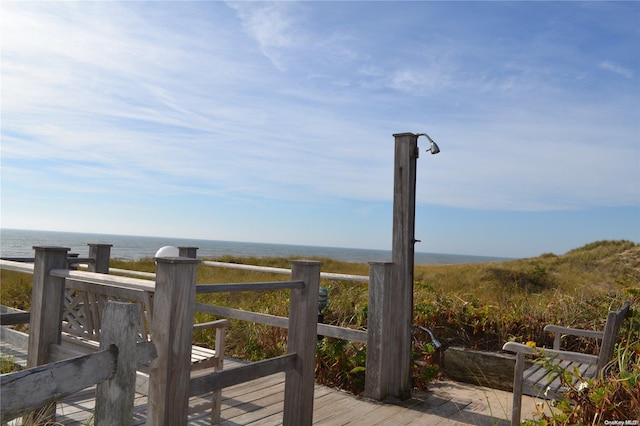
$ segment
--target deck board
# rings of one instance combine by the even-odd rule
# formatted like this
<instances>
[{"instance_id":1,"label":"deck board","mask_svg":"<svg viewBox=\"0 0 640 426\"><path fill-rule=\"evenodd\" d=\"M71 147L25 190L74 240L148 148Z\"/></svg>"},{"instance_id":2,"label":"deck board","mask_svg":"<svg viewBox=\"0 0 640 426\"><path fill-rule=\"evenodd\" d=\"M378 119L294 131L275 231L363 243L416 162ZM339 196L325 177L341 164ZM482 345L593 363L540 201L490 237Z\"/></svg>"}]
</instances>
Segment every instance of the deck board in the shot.
<instances>
[{"instance_id":1,"label":"deck board","mask_svg":"<svg viewBox=\"0 0 640 426\"><path fill-rule=\"evenodd\" d=\"M509 425L512 393L445 380L432 383L427 391L414 392L411 399L404 401L387 400L383 403L356 396L346 392L315 384L313 425L330 425L403 426L418 425L422 426L439 425L444 426L470 424L479 425ZM275 426L282 424L282 414L284 403L285 373L280 373L223 389L222 395L221 424L230 426L245 425ZM77 393L59 403L57 409L57 419L62 425L77 426L86 425L93 414L95 403L95 386ZM208 425L210 420L211 394L190 398L189 425ZM137 383L137 392L134 404L134 425L145 425L147 405L146 388L148 381L144 374L140 374ZM0 348L3 356L11 355L16 361L22 357L21 349L1 343ZM535 398L523 397L523 418L535 411ZM244 362L225 358L225 369L238 367Z\"/></svg>"}]
</instances>

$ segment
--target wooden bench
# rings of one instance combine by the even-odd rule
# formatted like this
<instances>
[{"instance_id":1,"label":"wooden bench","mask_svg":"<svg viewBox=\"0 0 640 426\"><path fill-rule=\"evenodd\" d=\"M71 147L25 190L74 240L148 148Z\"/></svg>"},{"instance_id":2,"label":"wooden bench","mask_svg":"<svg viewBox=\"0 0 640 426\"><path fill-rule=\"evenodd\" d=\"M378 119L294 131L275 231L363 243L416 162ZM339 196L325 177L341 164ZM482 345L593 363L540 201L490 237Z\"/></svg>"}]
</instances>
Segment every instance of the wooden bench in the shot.
<instances>
[{"instance_id":1,"label":"wooden bench","mask_svg":"<svg viewBox=\"0 0 640 426\"><path fill-rule=\"evenodd\" d=\"M555 334L553 349L548 349L531 347L521 343L511 342L504 343L503 350L517 353L514 371L512 418L511 422L512 426L520 425L521 411L521 401L523 393L533 396L556 399L566 391L559 376L559 371L579 371L582 378L595 378L599 373L606 374L606 368L612 357L620 328L630 309L630 304L628 300L621 308L608 314L607 320L603 331L584 330L553 325L547 325L544 330ZM600 349L598 355L594 355L568 351L561 349L561 338L568 335L592 338L601 340ZM540 359L530 368L524 369L526 355L539 355Z\"/></svg>"}]
</instances>

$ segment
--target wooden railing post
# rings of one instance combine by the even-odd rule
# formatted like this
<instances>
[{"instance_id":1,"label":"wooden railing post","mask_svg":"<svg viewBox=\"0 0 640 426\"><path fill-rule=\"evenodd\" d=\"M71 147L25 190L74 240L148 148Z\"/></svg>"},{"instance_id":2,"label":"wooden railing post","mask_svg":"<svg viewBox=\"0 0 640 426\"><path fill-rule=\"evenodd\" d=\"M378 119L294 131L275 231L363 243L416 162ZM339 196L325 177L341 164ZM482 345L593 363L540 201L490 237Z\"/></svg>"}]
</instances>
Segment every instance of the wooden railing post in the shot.
<instances>
[{"instance_id":1,"label":"wooden railing post","mask_svg":"<svg viewBox=\"0 0 640 426\"><path fill-rule=\"evenodd\" d=\"M109 301L104 311L102 319L102 329L100 341L100 350L107 349L111 344L115 344L118 349L116 376L111 379L101 382L96 386L95 426L128 425L133 424L133 412L135 393L136 369L136 343L139 308L137 304Z\"/></svg>"},{"instance_id":2,"label":"wooden railing post","mask_svg":"<svg viewBox=\"0 0 640 426\"><path fill-rule=\"evenodd\" d=\"M382 401L389 394L389 359L394 338L391 332L392 321L390 307L390 294L392 289L393 263L385 262L370 262L370 275L368 295L367 340L367 352L364 396Z\"/></svg>"},{"instance_id":3,"label":"wooden railing post","mask_svg":"<svg viewBox=\"0 0 640 426\"><path fill-rule=\"evenodd\" d=\"M89 257L94 259L94 263L89 263L88 268L88 272L93 272L107 274L109 273L110 252L112 245L110 244L89 244Z\"/></svg>"},{"instance_id":4,"label":"wooden railing post","mask_svg":"<svg viewBox=\"0 0 640 426\"><path fill-rule=\"evenodd\" d=\"M392 260L394 264L393 281L393 289L390 294L390 307L393 323L391 332L394 336L395 341L388 361L389 369L389 392L391 396L402 399L410 398L411 386L410 374L411 358L411 328L413 313L414 246L415 242L415 200L416 178L416 161L418 157L417 135L410 133L395 134L394 185L393 227L392 248Z\"/></svg>"},{"instance_id":5,"label":"wooden railing post","mask_svg":"<svg viewBox=\"0 0 640 426\"><path fill-rule=\"evenodd\" d=\"M72 260L78 258L80 254L76 253L68 253L67 256L67 268L70 270L77 270L78 268L78 264L76 263L72 263Z\"/></svg>"},{"instance_id":6,"label":"wooden railing post","mask_svg":"<svg viewBox=\"0 0 640 426\"><path fill-rule=\"evenodd\" d=\"M197 257L197 253L198 247L178 247L180 257L194 258L195 259Z\"/></svg>"},{"instance_id":7,"label":"wooden railing post","mask_svg":"<svg viewBox=\"0 0 640 426\"><path fill-rule=\"evenodd\" d=\"M54 269L67 269L67 254L70 248L58 247L34 247L35 253L35 259L32 290L29 341L27 363L28 368L48 363L49 344L59 344L61 340L61 328L64 294L64 278L50 277L49 272Z\"/></svg>"},{"instance_id":8,"label":"wooden railing post","mask_svg":"<svg viewBox=\"0 0 640 426\"><path fill-rule=\"evenodd\" d=\"M290 294L290 306L288 336L288 353L297 353L296 368L286 372L285 395L283 421L283 426L304 426L312 424L313 412L314 377L317 330L319 285L321 261L292 261L292 281L303 281L306 285L301 289L291 289Z\"/></svg>"},{"instance_id":9,"label":"wooden railing post","mask_svg":"<svg viewBox=\"0 0 640 426\"><path fill-rule=\"evenodd\" d=\"M199 260L179 257L177 258L156 258L157 266L153 311L153 319L150 326L151 340L155 345L158 357L150 363L147 425L156 426L178 426L187 424L190 377L190 361L195 303L196 272Z\"/></svg>"},{"instance_id":10,"label":"wooden railing post","mask_svg":"<svg viewBox=\"0 0 640 426\"><path fill-rule=\"evenodd\" d=\"M54 344L60 344L61 340L62 318L64 299L65 279L56 277L51 277L49 273L54 269L67 269L67 254L70 249L62 247L44 247L34 246L35 255L31 302L30 328L28 344L27 367L33 367L47 363L49 356L49 345ZM46 408L38 414L38 419L52 419L55 415L55 403Z\"/></svg>"}]
</instances>

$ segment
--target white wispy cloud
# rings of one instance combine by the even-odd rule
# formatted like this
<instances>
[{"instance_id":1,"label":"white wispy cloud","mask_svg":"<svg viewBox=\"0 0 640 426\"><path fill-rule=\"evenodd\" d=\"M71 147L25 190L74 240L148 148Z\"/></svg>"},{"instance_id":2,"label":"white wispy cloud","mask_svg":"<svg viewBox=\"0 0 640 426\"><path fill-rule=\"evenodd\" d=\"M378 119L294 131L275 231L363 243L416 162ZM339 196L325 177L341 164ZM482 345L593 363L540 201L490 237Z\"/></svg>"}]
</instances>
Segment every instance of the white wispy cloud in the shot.
<instances>
[{"instance_id":1,"label":"white wispy cloud","mask_svg":"<svg viewBox=\"0 0 640 426\"><path fill-rule=\"evenodd\" d=\"M631 204L637 201L638 187L627 183L637 176L637 147L632 120L608 119L608 111L632 108L634 100L617 93L589 98L571 91L579 73L567 61L557 64L549 60L567 52L548 44L548 35L523 41L523 46L504 40L496 51L482 44L474 44L473 33L456 42L440 35L437 44L424 35L402 39L390 29L371 34L335 24L326 15L322 32L308 23L314 13L331 14L330 4L282 2L234 2L229 9L221 3L158 4L150 11L138 3L3 3L3 93L3 160L35 159L52 161L43 168L50 173L28 174L34 187L45 175L80 180L86 174L114 194L131 188L160 193L164 191L281 199L332 197L387 202L391 196L393 132L427 131L441 144L442 155L420 159L425 181L440 183L419 185L419 200L458 207L530 210L574 208L591 204ZM633 71L606 60L599 67L633 80ZM601 140L616 139L616 146L602 152ZM447 25L439 23L437 30L442 33ZM384 51L375 47L388 42ZM227 12L226 19L213 19Z\"/></svg>"},{"instance_id":2,"label":"white wispy cloud","mask_svg":"<svg viewBox=\"0 0 640 426\"><path fill-rule=\"evenodd\" d=\"M294 2L272 2L268 1L257 3L235 2L228 3L237 13L245 30L258 44L263 55L267 57L278 70L285 71L287 67L283 57L288 49L304 44L303 34L298 31L290 14L291 9L297 7Z\"/></svg>"},{"instance_id":3,"label":"white wispy cloud","mask_svg":"<svg viewBox=\"0 0 640 426\"><path fill-rule=\"evenodd\" d=\"M622 66L613 63L608 61L604 61L599 64L599 67L603 69L614 73L622 76L628 79L632 78L634 74L631 70Z\"/></svg>"}]
</instances>

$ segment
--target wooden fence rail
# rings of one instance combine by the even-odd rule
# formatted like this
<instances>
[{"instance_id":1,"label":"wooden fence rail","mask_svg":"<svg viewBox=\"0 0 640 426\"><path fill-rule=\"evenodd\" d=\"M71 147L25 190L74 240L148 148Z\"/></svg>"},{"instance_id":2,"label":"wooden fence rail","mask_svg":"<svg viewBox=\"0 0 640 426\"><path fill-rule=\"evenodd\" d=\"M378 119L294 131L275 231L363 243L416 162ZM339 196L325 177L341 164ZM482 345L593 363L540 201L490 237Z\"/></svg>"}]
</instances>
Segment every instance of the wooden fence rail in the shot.
<instances>
[{"instance_id":1,"label":"wooden fence rail","mask_svg":"<svg viewBox=\"0 0 640 426\"><path fill-rule=\"evenodd\" d=\"M319 323L314 334L364 343L370 348L367 352L365 396L380 400L391 394L398 397L389 385L390 378L398 374L396 367L385 362L392 348L391 325L398 319L389 315L392 273L394 265L390 263L372 262L370 266L370 276L365 276L320 272L320 278L369 282L369 305L368 330L359 330ZM68 288L88 293L101 294L126 300L137 301L142 308L143 318L138 323L151 324L155 313L156 285L148 279L158 279L157 274L153 273L108 268L106 252L110 249L111 245L89 245L96 248L94 254L103 260L91 262L98 266L103 275L87 272L66 269L66 263L49 270L51 278L63 279ZM192 309L223 317L285 328L289 328L289 318L200 303L195 302ZM194 289L196 293L261 290L280 288L303 288L303 282L293 281L261 283L196 285ZM265 267L259 266L195 260L197 248L192 248L187 252L181 247L181 256L186 254L199 264L214 267L232 268L284 274L292 274L292 269ZM0 266L5 269L34 274L34 264L0 261ZM112 275L107 273L140 277L144 279ZM99 332L99 319L95 326L94 334ZM65 332L74 332L65 328Z\"/></svg>"},{"instance_id":2,"label":"wooden fence rail","mask_svg":"<svg viewBox=\"0 0 640 426\"><path fill-rule=\"evenodd\" d=\"M136 365L140 362L147 362L154 357L154 348L147 344L136 345L134 325L137 319L136 305L119 302L109 302L105 310L103 321L103 339L100 352L38 366L0 376L0 392L2 396L2 405L0 409L0 423L4 424L10 420L38 410L39 414L31 414L30 418L44 424L46 420L53 420L54 412L50 407L56 401L86 388L97 384L95 426L122 425L130 424L133 417Z\"/></svg>"},{"instance_id":3,"label":"wooden fence rail","mask_svg":"<svg viewBox=\"0 0 640 426\"><path fill-rule=\"evenodd\" d=\"M202 264L206 266L219 267L233 269L274 273L287 275L291 273L291 269L284 268L268 267L255 265L251 265L232 263L212 261L203 261ZM365 282L369 280L368 276L355 275L349 274L342 274L325 272L321 272L319 277L326 279L333 279Z\"/></svg>"},{"instance_id":4,"label":"wooden fence rail","mask_svg":"<svg viewBox=\"0 0 640 426\"><path fill-rule=\"evenodd\" d=\"M262 282L240 283L201 284L196 287L196 294L211 293L236 292L251 291L261 291L304 288L305 283L300 281L284 281L280 282Z\"/></svg>"},{"instance_id":5,"label":"wooden fence rail","mask_svg":"<svg viewBox=\"0 0 640 426\"><path fill-rule=\"evenodd\" d=\"M5 306L0 304L0 325L15 325L29 323L30 319L30 313L21 310Z\"/></svg>"},{"instance_id":6,"label":"wooden fence rail","mask_svg":"<svg viewBox=\"0 0 640 426\"><path fill-rule=\"evenodd\" d=\"M68 269L68 249L61 247L35 247L35 262L31 268L11 262L3 262L2 266L10 269L33 273L32 300L28 341L27 367L47 370L46 365L59 351L64 321L65 332L100 340L102 352L87 359L96 359L105 367L113 350L105 352L102 344L120 334L106 329L107 313L99 321L95 315L109 297L136 301L130 320L118 322L129 324L131 342L135 342L140 326L140 305L152 310L145 319L157 356L149 365L149 381L147 425L185 425L187 420L189 395L193 393L190 360L195 305L197 258L158 258L155 284L146 280ZM321 261L292 261L291 281L271 283L243 283L218 286L217 290L242 291L290 288L290 300L288 324L288 355L226 371L202 375L193 385L197 389L218 390L225 385L250 380L279 372L285 372L285 396L283 424L291 426L312 425L316 335ZM135 386L130 379L124 378L107 382L120 383L120 388L113 390L99 385L97 392L96 418L106 416L106 412L117 412L121 417L100 424L125 424L133 418L132 412L124 408L113 409L114 404L122 403L117 395L127 395ZM84 358L77 358L85 361L64 361L64 368L78 369L90 365L94 371L98 366ZM55 415L55 403L45 407L44 416L48 418ZM80 384L95 383L114 374L103 374ZM132 367L135 384L135 354L133 367L122 366L129 378ZM126 346L124 340L115 344L118 348L118 367L121 348ZM50 399L36 399L28 408ZM108 366L102 370L110 371L114 368Z\"/></svg>"},{"instance_id":7,"label":"wooden fence rail","mask_svg":"<svg viewBox=\"0 0 640 426\"><path fill-rule=\"evenodd\" d=\"M29 274L33 274L34 270L34 263L27 263L15 260L14 260L4 258L0 260L0 267L5 270Z\"/></svg>"},{"instance_id":8,"label":"wooden fence rail","mask_svg":"<svg viewBox=\"0 0 640 426\"><path fill-rule=\"evenodd\" d=\"M58 400L108 379L114 377L117 363L118 349L114 344L105 350L92 354L22 370L0 376L0 385L2 394L1 421L3 423L15 418L29 413Z\"/></svg>"},{"instance_id":9,"label":"wooden fence rail","mask_svg":"<svg viewBox=\"0 0 640 426\"><path fill-rule=\"evenodd\" d=\"M288 329L288 318L269 314L247 311L239 309L201 303L196 303L196 311L227 318L250 322ZM367 331L354 329L326 324L318 323L317 330L318 335L357 342L363 343L367 343Z\"/></svg>"},{"instance_id":10,"label":"wooden fence rail","mask_svg":"<svg viewBox=\"0 0 640 426\"><path fill-rule=\"evenodd\" d=\"M54 284L55 294L60 290L55 284L63 281L68 289L138 302L140 315L145 314L136 324L149 323L160 358L151 364L148 424L181 424L188 409L187 395L196 395L204 389L211 391L222 388L224 383L236 383L257 378L277 372L287 372L284 424L293 425L311 424L313 404L313 372L315 352L315 335L321 335L364 343L368 345L365 395L382 401L389 393L389 377L394 374L386 359L391 350L391 342L384 332L394 320L390 313L388 298L393 263L370 263L370 277L322 272L313 272L312 283L316 286L313 297L309 297L309 283L304 279L308 274L299 271L308 268L315 269L319 262L292 264L292 269L230 264L196 260L194 250L189 251L190 258L158 259L158 274L109 268L104 259L104 251L109 245L97 248L103 251L101 262L93 262L102 274L67 269L66 251L56 252L57 248L47 248L47 280ZM189 380L188 368L175 368L176 359L187 360L194 315L195 310L225 317L265 324L289 329L289 354L240 369L236 372L221 371ZM320 278L369 282L369 331L359 330L317 323L319 285ZM288 318L199 303L195 302L195 293L266 290L275 290L291 287L292 304ZM200 262L210 266L257 270L291 275L291 281L258 283L195 285L195 269ZM36 264L0 261L1 268L34 274L34 284L44 266L38 266L38 248L36 248ZM184 341L175 346L171 336L166 335L166 329ZM301 292L307 295L294 306L293 302ZM107 274L110 272L146 278L132 278ZM309 309L299 307L300 302L305 306L311 300L315 300ZM98 333L101 325L98 318L93 332ZM157 283L149 282L148 278L154 278ZM193 271L185 275L186 268ZM303 333L299 327L307 327ZM183 348L176 352L176 346ZM61 352L56 349L52 354Z\"/></svg>"},{"instance_id":11,"label":"wooden fence rail","mask_svg":"<svg viewBox=\"0 0 640 426\"><path fill-rule=\"evenodd\" d=\"M213 261L207 261L205 260L200 263L205 266L260 272L288 275L291 273L291 269L286 268L268 267L256 265L252 265L232 263ZM321 272L321 279L327 279L344 280L348 281L365 282L369 281L370 277L362 275L345 274L325 272ZM155 273L136 271L118 268L109 268L109 273L121 275L133 275L151 279L155 279Z\"/></svg>"}]
</instances>

